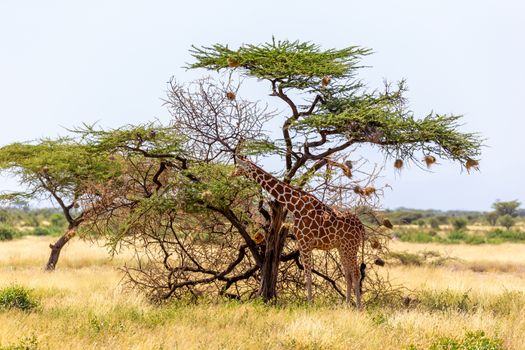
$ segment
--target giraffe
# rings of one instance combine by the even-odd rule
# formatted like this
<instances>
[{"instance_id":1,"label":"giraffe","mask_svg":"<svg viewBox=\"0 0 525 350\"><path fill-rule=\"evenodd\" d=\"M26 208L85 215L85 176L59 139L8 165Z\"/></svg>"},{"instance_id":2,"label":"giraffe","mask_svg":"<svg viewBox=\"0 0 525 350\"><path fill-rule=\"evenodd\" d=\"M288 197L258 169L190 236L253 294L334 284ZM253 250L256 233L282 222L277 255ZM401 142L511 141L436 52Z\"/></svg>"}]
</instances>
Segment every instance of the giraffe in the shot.
<instances>
[{"instance_id":1,"label":"giraffe","mask_svg":"<svg viewBox=\"0 0 525 350\"><path fill-rule=\"evenodd\" d=\"M294 222L294 232L297 239L298 248L304 267L308 302L312 302L312 270L313 264L312 253L313 249L329 250L334 248L338 249L344 271L346 284L346 301L348 305L351 301L352 286L354 288L357 309L362 310L361 299L361 271L364 277L364 264L359 269L357 255L360 246L365 238L364 226L356 215L348 212L342 213L328 206L311 194L307 193L279 180L243 156L236 154L236 161L237 167L232 175L237 176L243 175L256 182L289 211L293 214Z\"/></svg>"}]
</instances>

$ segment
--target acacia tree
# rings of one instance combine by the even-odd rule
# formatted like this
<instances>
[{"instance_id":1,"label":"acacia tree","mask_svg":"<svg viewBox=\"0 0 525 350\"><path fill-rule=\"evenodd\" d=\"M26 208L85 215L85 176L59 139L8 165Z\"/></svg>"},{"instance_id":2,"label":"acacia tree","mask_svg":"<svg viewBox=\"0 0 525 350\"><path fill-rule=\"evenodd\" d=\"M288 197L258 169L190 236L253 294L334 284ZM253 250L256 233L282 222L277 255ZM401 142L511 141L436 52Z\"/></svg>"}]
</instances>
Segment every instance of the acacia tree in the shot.
<instances>
[{"instance_id":1,"label":"acacia tree","mask_svg":"<svg viewBox=\"0 0 525 350\"><path fill-rule=\"evenodd\" d=\"M68 224L67 230L54 244L50 244L51 251L49 259L46 265L46 270L54 270L58 261L62 247L76 234L78 226L84 221L85 213L79 202L83 194L86 182L104 182L118 173L118 169L107 158L107 154L96 152L90 147L79 143L71 138L61 138L55 140L47 139L26 143L14 143L0 148L0 170L16 178L25 190L21 192L3 193L0 198L5 201L15 202L20 199L51 200L59 206Z\"/></svg>"},{"instance_id":2,"label":"acacia tree","mask_svg":"<svg viewBox=\"0 0 525 350\"><path fill-rule=\"evenodd\" d=\"M182 135L177 152L152 152L138 148L123 147L120 156L140 171L128 172L105 191L110 199L92 201L93 223L105 221L108 227L118 227L115 242L126 241L146 247L148 262L139 259L138 266L126 269L134 284L164 298L180 294L183 289L197 294L196 286L207 288L215 284L224 295L231 286L239 291L253 290L248 281L257 281L256 293L266 301L275 299L278 289L287 294L291 285L300 285L298 274L303 267L293 243L294 235L287 222L287 212L282 205L266 195L254 184L229 177L233 153L242 141L242 152L259 158L273 157L274 164L282 164L274 173L289 185L311 192L327 203L345 209L377 205L380 191L372 185L377 171L366 167L366 159L359 158L360 145L372 145L400 170L407 161L418 162L422 156L427 166L432 166L438 158L454 160L470 170L477 167L481 143L477 134L459 132L459 116L432 114L417 119L406 107L404 82L394 85L388 84L381 90L370 90L356 77L361 59L371 51L358 47L324 50L315 44L274 40L263 45L244 45L236 50L220 45L192 49L196 62L189 67L230 72L226 81L218 83L208 77L187 85L171 80L166 102L173 119L171 125L174 135ZM268 82L270 96L283 103L285 111L273 111L260 104L243 99L241 85L234 83L236 76ZM340 294L337 283L340 274L321 269L313 272ZM94 144L113 139L112 132L85 130ZM323 255L325 265L338 260L329 252ZM268 131L280 120L280 136ZM138 154L146 158L138 166ZM153 165L156 171L145 171Z\"/></svg>"},{"instance_id":3,"label":"acacia tree","mask_svg":"<svg viewBox=\"0 0 525 350\"><path fill-rule=\"evenodd\" d=\"M362 58L370 53L369 49L354 46L338 50L332 49L324 50L312 43L273 40L261 45L244 45L234 50L225 45L217 44L210 47L194 47L191 52L196 61L188 67L219 71L228 70L241 76L267 82L271 96L285 104L287 110L272 115L273 119L282 117L281 137L274 137L268 133L252 139L258 155L279 155L284 160L280 173L283 182L314 192L326 201L340 205L356 204L356 198L370 197L375 188L359 186L359 181L367 181L368 177L353 170L353 163L347 161L349 156L354 157L359 145L368 144L374 146L388 158L395 159L394 166L399 169L408 161L418 162L421 156L429 167L439 159L449 159L460 163L469 170L478 166L481 141L476 134L459 132L459 115L429 114L419 119L407 108L405 95L406 87L403 81L395 85L387 83L383 90L370 90L356 77ZM235 125L227 116L217 112L207 98L184 93L180 86L172 85L167 103L174 117L174 127L179 128L197 144L202 146L215 158L233 149L241 136L235 132ZM265 301L276 297L279 265L283 258L282 252L289 234L282 227L288 213L280 203L265 197L258 210L265 221L265 249L261 256L261 283L259 293ZM336 171L344 174L336 184L331 177ZM233 91L225 97L235 101L237 92Z\"/></svg>"},{"instance_id":4,"label":"acacia tree","mask_svg":"<svg viewBox=\"0 0 525 350\"><path fill-rule=\"evenodd\" d=\"M217 83L209 77L187 85L170 81L166 104L173 117L171 126L137 130L133 127L106 131L89 127L77 130L83 145L101 154L110 154L121 171L108 181L83 181L81 204L85 229L106 236L115 249L120 242L145 249L137 253L137 263L125 269L133 283L160 298L183 295L184 291L194 293L216 287L222 295L234 289L236 297L260 295L266 302L276 298L278 289L282 294L293 293L301 285L300 274L302 267L284 207L261 191L258 186L244 179L229 177L234 152L242 142L241 151L261 161L268 157L281 168L273 172L286 183L312 193L328 204L344 209L378 205L381 191L373 184L377 171L358 155L362 145L372 145L400 170L407 161L418 162L422 156L427 166L432 166L438 158L457 161L469 170L477 167L481 143L477 134L459 132L459 116L432 114L417 119L406 107L404 82L394 85L388 84L381 90L370 90L356 77L361 59L371 51L358 47L324 50L312 43L273 41L260 45L244 45L235 50L222 45L192 49L195 62L189 67L230 72L226 81ZM271 98L283 103L274 111L260 104L243 99L241 85L233 83L237 77L254 78L267 83ZM338 294L343 295L338 286L341 270L334 255L329 251L323 255L323 267L313 271ZM277 122L282 122L277 134L269 131ZM381 247L379 243L371 241L370 246Z\"/></svg>"}]
</instances>

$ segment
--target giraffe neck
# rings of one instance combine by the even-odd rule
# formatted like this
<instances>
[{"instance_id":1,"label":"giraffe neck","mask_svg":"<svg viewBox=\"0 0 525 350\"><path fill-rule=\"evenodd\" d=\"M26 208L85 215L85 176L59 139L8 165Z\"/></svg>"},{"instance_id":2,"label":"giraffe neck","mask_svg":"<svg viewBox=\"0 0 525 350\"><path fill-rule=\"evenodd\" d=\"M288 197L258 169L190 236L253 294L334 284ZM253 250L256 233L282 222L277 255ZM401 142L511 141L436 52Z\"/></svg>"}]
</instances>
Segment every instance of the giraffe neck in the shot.
<instances>
[{"instance_id":1,"label":"giraffe neck","mask_svg":"<svg viewBox=\"0 0 525 350\"><path fill-rule=\"evenodd\" d=\"M289 211L295 212L296 208L295 204L305 195L304 193L279 180L261 168L247 160L238 160L244 168L246 176L256 182L266 191L280 203L284 205Z\"/></svg>"}]
</instances>

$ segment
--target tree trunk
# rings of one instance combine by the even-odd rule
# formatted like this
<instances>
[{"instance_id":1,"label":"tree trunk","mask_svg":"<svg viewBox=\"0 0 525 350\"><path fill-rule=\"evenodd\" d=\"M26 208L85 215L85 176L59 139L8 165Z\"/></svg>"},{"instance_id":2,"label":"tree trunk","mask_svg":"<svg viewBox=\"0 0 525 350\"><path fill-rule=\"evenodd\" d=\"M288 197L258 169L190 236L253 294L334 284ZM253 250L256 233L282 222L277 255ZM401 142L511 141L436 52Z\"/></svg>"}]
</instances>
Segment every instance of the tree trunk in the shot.
<instances>
[{"instance_id":1,"label":"tree trunk","mask_svg":"<svg viewBox=\"0 0 525 350\"><path fill-rule=\"evenodd\" d=\"M66 243L73 237L75 236L76 231L76 227L70 227L65 234L58 239L55 244L50 244L51 252L49 259L46 266L46 271L53 271L55 268L59 258L61 250Z\"/></svg>"},{"instance_id":2,"label":"tree trunk","mask_svg":"<svg viewBox=\"0 0 525 350\"><path fill-rule=\"evenodd\" d=\"M277 283L280 259L287 233L287 230L282 230L281 228L286 216L285 212L280 204L275 203L272 207L272 222L266 242L266 247L263 264L261 271L261 282L259 290L259 294L265 302L269 302L277 297Z\"/></svg>"}]
</instances>

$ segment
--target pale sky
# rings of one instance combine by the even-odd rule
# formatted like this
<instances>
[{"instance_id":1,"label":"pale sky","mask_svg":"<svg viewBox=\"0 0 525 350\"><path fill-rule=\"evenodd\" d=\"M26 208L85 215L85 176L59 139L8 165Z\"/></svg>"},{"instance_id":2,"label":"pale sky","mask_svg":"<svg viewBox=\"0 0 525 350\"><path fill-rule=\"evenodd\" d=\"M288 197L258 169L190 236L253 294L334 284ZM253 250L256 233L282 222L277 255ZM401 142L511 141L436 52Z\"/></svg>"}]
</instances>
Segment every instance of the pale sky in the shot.
<instances>
[{"instance_id":1,"label":"pale sky","mask_svg":"<svg viewBox=\"0 0 525 350\"><path fill-rule=\"evenodd\" d=\"M396 176L389 165L384 178L394 189L385 192L384 207L488 210L495 199L525 201L525 188L522 183L524 169L523 104L525 97L525 2L516 0L482 1L420 0L348 1L186 1L41 1L1 0L0 8L0 144L65 134L64 128L97 121L103 126L114 127L129 123L142 123L157 118L166 121L170 118L162 103L168 79L174 75L178 81L189 81L209 73L201 70L187 71L181 67L192 59L187 50L193 45L209 45L217 42L229 44L234 48L243 43L260 43L275 38L316 42L324 48L341 48L351 45L361 45L375 50L363 63L373 67L363 71L361 77L372 87L380 87L384 78L394 81L407 78L411 110L422 116L431 111L465 115L463 131L478 131L487 139L481 162L481 172L468 175L458 165L442 164L431 174L412 166ZM13 179L1 178L0 190L15 190Z\"/></svg>"}]
</instances>

